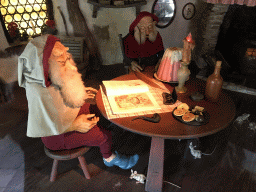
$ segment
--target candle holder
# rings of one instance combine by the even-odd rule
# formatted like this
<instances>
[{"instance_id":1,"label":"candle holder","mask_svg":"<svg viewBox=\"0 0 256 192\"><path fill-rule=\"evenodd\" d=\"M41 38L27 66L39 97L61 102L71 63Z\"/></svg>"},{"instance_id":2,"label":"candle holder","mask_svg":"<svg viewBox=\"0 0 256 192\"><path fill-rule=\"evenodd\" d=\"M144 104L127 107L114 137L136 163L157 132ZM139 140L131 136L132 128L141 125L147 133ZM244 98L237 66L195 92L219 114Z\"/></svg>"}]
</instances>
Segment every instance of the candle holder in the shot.
<instances>
[{"instance_id":1,"label":"candle holder","mask_svg":"<svg viewBox=\"0 0 256 192\"><path fill-rule=\"evenodd\" d=\"M182 57L181 66L179 69L177 74L178 78L178 85L176 88L176 92L179 93L185 93L187 90L187 88L183 86L188 79L190 74L190 70L188 68L189 63L190 65L191 57L191 52L194 48L195 46L195 42L193 41L191 33L189 33L189 35L185 38L183 40L184 45L182 53Z\"/></svg>"},{"instance_id":2,"label":"candle holder","mask_svg":"<svg viewBox=\"0 0 256 192\"><path fill-rule=\"evenodd\" d=\"M184 86L186 81L189 79L189 75L191 74L190 70L188 68L189 62L183 62L182 60L181 65L181 67L179 68L177 72L178 80L178 86L175 87L177 93L185 93L187 90L188 89Z\"/></svg>"}]
</instances>

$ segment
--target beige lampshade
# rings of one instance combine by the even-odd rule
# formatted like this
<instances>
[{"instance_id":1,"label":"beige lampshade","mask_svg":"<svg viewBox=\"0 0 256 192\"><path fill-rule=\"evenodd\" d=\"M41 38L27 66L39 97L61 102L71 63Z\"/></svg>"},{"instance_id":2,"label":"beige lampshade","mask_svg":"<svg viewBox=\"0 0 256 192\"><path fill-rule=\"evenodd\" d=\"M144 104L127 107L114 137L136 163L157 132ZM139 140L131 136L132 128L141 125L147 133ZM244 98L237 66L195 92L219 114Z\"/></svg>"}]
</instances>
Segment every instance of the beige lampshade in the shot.
<instances>
[{"instance_id":1,"label":"beige lampshade","mask_svg":"<svg viewBox=\"0 0 256 192\"><path fill-rule=\"evenodd\" d=\"M155 77L159 80L166 82L178 82L177 72L180 67L181 67L182 53L182 48L172 47L171 48L167 48L162 58L161 62L157 71L155 74Z\"/></svg>"}]
</instances>

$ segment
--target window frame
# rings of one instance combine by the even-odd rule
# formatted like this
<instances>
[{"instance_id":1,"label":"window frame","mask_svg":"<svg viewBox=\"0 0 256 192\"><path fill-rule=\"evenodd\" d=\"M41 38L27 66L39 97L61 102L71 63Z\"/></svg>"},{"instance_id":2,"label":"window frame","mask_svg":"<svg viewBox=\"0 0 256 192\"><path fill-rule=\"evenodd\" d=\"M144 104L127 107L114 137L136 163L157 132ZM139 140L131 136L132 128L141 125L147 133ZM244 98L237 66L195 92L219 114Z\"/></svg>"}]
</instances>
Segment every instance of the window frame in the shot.
<instances>
[{"instance_id":1,"label":"window frame","mask_svg":"<svg viewBox=\"0 0 256 192\"><path fill-rule=\"evenodd\" d=\"M176 4L176 0L172 0L174 5L173 15L167 23L168 24L162 25L161 26L158 22L156 25L156 27L161 28L165 28L169 26L173 21L176 15L177 6ZM154 14L155 14L154 11L155 13L154 9L155 11L155 7L159 0L154 0L154 2L152 6L151 13ZM160 21L160 18L159 19Z\"/></svg>"}]
</instances>

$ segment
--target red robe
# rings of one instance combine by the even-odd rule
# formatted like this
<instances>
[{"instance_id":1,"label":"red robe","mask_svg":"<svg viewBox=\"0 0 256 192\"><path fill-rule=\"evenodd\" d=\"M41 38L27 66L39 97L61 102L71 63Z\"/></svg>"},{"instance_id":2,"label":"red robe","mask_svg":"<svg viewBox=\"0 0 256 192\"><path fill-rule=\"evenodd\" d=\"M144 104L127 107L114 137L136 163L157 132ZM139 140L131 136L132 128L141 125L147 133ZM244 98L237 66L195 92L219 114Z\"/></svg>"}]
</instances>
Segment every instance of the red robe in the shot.
<instances>
[{"instance_id":1,"label":"red robe","mask_svg":"<svg viewBox=\"0 0 256 192\"><path fill-rule=\"evenodd\" d=\"M149 57L156 54L160 51L164 50L162 39L159 33L158 32L156 40L153 42L152 42L147 39L146 40L144 44L139 45L135 39L134 35L132 34L131 34L124 40L125 52L126 56L130 58L136 58Z\"/></svg>"}]
</instances>

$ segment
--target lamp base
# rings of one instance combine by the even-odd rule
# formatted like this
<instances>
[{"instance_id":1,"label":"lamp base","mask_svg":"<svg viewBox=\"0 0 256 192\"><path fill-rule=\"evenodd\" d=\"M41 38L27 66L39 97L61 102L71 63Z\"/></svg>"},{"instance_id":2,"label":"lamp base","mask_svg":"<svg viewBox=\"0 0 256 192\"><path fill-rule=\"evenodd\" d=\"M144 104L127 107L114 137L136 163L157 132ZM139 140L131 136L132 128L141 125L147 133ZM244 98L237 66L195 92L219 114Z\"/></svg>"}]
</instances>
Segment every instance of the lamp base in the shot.
<instances>
[{"instance_id":1,"label":"lamp base","mask_svg":"<svg viewBox=\"0 0 256 192\"><path fill-rule=\"evenodd\" d=\"M178 83L178 81L169 81L163 80L159 78L158 79L157 73L154 73L154 77L158 80L166 83Z\"/></svg>"},{"instance_id":2,"label":"lamp base","mask_svg":"<svg viewBox=\"0 0 256 192\"><path fill-rule=\"evenodd\" d=\"M179 93L186 93L187 92L187 88L183 86L184 87L180 87L179 86L175 87L176 92Z\"/></svg>"}]
</instances>

